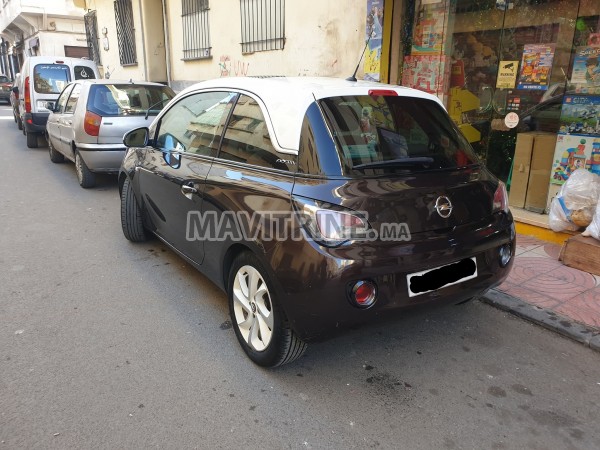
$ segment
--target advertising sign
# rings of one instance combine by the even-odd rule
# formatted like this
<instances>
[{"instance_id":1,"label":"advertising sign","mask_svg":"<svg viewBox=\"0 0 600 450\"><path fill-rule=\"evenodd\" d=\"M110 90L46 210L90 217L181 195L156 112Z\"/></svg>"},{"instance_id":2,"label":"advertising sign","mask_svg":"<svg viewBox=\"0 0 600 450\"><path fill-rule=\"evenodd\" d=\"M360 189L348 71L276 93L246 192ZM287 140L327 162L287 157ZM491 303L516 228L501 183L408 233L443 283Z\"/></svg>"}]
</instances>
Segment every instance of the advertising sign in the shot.
<instances>
[{"instance_id":1,"label":"advertising sign","mask_svg":"<svg viewBox=\"0 0 600 450\"><path fill-rule=\"evenodd\" d=\"M587 94L600 94L600 47L586 46L576 48L572 73L570 83L573 90L578 93Z\"/></svg>"},{"instance_id":2,"label":"advertising sign","mask_svg":"<svg viewBox=\"0 0 600 450\"><path fill-rule=\"evenodd\" d=\"M380 81L381 58L381 54L383 34L383 26L384 0L367 0L366 34L366 38L369 42L365 56L364 79L371 81Z\"/></svg>"},{"instance_id":3,"label":"advertising sign","mask_svg":"<svg viewBox=\"0 0 600 450\"><path fill-rule=\"evenodd\" d=\"M519 77L518 82L518 89L538 90L547 90L555 51L555 44L526 44L524 48Z\"/></svg>"},{"instance_id":4,"label":"advertising sign","mask_svg":"<svg viewBox=\"0 0 600 450\"><path fill-rule=\"evenodd\" d=\"M406 56L404 60L404 68L402 80L402 85L422 90L429 93L442 97L448 84L450 76L450 58L445 56L433 55L431 56Z\"/></svg>"}]
</instances>

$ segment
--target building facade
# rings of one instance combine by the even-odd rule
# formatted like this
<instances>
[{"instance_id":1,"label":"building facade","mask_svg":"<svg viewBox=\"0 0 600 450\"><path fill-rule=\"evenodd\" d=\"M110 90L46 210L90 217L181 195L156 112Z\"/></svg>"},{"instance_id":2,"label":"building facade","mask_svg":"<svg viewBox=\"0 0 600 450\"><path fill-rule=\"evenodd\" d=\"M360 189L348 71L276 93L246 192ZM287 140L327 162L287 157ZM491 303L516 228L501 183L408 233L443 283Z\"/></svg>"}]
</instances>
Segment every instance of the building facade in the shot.
<instances>
[{"instance_id":1,"label":"building facade","mask_svg":"<svg viewBox=\"0 0 600 450\"><path fill-rule=\"evenodd\" d=\"M516 191L512 180L525 177L525 188L536 185L535 197L551 199L576 167L600 171L600 0L309 0L300 2L283 0L78 0L71 3L84 11L85 31L90 53L105 77L141 79L166 83L178 91L196 82L217 77L278 75L348 77L357 70L357 78L386 82L417 88L437 95L488 168ZM48 48L58 52L67 42L55 43L45 35L60 22L49 19L50 12L32 4L70 3L65 0L5 0L0 21L3 36L12 36L13 55L42 50L42 38L49 39ZM546 150L543 174L529 175L535 136L542 136ZM515 171L514 160L522 149L531 158ZM532 209L544 211L544 201L539 200ZM538 189L544 176L549 180L545 187ZM512 206L527 206L525 200Z\"/></svg>"},{"instance_id":2,"label":"building facade","mask_svg":"<svg viewBox=\"0 0 600 450\"><path fill-rule=\"evenodd\" d=\"M3 0L0 9L0 71L12 79L18 73L25 57L37 55L43 55L85 57L89 56L83 17L84 12L82 0Z\"/></svg>"}]
</instances>

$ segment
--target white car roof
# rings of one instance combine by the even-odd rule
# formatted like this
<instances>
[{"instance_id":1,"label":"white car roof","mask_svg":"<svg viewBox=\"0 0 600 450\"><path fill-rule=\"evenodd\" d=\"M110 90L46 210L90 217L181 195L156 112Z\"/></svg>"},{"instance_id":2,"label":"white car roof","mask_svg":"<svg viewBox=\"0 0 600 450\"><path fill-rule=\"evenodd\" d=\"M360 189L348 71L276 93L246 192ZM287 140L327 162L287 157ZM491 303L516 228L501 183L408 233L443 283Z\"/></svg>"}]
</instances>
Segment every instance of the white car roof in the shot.
<instances>
[{"instance_id":1,"label":"white car roof","mask_svg":"<svg viewBox=\"0 0 600 450\"><path fill-rule=\"evenodd\" d=\"M305 113L309 106L316 100L330 97L356 95L369 95L369 91L386 89L395 91L398 96L416 97L434 101L443 107L443 105L437 97L418 90L392 85L374 82L360 81L355 82L337 78L297 77L229 77L204 81L193 85L178 94L177 99L190 93L208 89L212 90L216 89L231 90L252 93L262 101L266 107L269 115L267 122L273 143L277 150L286 153L298 153L301 129Z\"/></svg>"}]
</instances>

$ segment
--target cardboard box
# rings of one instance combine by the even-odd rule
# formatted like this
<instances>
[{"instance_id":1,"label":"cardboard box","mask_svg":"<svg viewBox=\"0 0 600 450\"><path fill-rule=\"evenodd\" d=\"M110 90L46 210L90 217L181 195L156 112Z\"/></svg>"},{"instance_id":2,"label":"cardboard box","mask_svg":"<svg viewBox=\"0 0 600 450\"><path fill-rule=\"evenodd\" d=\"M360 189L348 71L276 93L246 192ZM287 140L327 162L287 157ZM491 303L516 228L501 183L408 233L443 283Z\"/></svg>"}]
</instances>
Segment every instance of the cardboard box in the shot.
<instances>
[{"instance_id":1,"label":"cardboard box","mask_svg":"<svg viewBox=\"0 0 600 450\"><path fill-rule=\"evenodd\" d=\"M517 136L513 165L509 197L509 206L524 208L529 179L531 159L532 155L535 133L519 133Z\"/></svg>"},{"instance_id":2,"label":"cardboard box","mask_svg":"<svg viewBox=\"0 0 600 450\"><path fill-rule=\"evenodd\" d=\"M600 241L590 237L585 237L581 235L577 235L568 239L562 247L559 259L567 266L574 268L600 276Z\"/></svg>"},{"instance_id":3,"label":"cardboard box","mask_svg":"<svg viewBox=\"0 0 600 450\"><path fill-rule=\"evenodd\" d=\"M540 134L535 136L533 145L533 149L531 158L530 171L525 202L525 209L539 213L544 213L546 209L549 187L549 183L557 137L556 134Z\"/></svg>"}]
</instances>

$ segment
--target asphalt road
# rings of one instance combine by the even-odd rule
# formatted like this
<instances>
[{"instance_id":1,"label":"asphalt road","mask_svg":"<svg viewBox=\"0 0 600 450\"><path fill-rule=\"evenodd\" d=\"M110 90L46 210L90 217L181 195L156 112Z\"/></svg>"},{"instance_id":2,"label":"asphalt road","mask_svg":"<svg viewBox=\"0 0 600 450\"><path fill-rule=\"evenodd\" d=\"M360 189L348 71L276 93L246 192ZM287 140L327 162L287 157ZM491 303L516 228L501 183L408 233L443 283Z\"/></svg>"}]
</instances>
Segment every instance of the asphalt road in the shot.
<instances>
[{"instance_id":1,"label":"asphalt road","mask_svg":"<svg viewBox=\"0 0 600 450\"><path fill-rule=\"evenodd\" d=\"M8 106L0 105L0 404L0 449L43 448L292 448L519 449L598 448L600 441L600 354L479 302L407 314L395 320L355 329L323 343L313 344L298 362L275 370L260 369L245 358L229 325L225 294L158 241L137 245L125 241L120 228L118 191L115 178L101 177L97 189L85 190L78 186L73 164L51 164L47 148L27 149L24 137L17 129Z\"/></svg>"}]
</instances>

